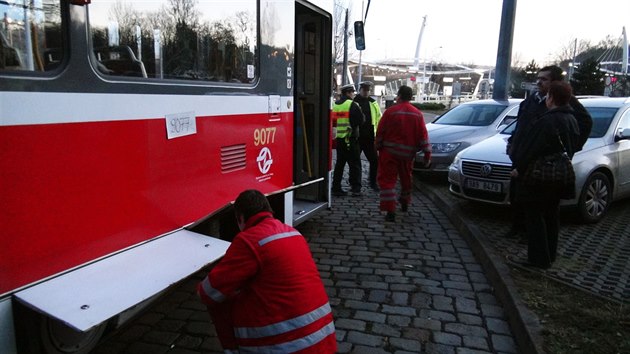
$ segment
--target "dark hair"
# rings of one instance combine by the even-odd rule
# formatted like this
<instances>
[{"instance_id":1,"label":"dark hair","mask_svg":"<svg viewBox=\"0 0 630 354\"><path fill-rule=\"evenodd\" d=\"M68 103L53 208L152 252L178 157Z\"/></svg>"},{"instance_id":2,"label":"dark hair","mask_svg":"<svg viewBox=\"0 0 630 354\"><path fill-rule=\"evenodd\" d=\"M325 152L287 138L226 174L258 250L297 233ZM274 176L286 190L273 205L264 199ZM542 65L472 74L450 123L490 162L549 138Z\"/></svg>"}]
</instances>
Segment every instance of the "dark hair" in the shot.
<instances>
[{"instance_id":1,"label":"dark hair","mask_svg":"<svg viewBox=\"0 0 630 354\"><path fill-rule=\"evenodd\" d=\"M398 95L402 101L411 101L413 94L411 87L404 85L402 85L399 89L397 95L398 93Z\"/></svg>"},{"instance_id":2,"label":"dark hair","mask_svg":"<svg viewBox=\"0 0 630 354\"><path fill-rule=\"evenodd\" d=\"M256 214L264 211L273 212L273 211L267 199L261 192L257 190L252 189L241 192L234 202L234 207L236 215L243 215L245 222L251 217Z\"/></svg>"},{"instance_id":3,"label":"dark hair","mask_svg":"<svg viewBox=\"0 0 630 354\"><path fill-rule=\"evenodd\" d=\"M564 106L568 104L572 96L572 90L571 86L567 83L563 81L554 81L550 83L549 89L547 94L552 97L553 101L556 106Z\"/></svg>"},{"instance_id":4,"label":"dark hair","mask_svg":"<svg viewBox=\"0 0 630 354\"><path fill-rule=\"evenodd\" d=\"M549 72L551 81L560 81L564 80L563 69L556 65L549 65L551 66L546 66L540 69L539 72Z\"/></svg>"}]
</instances>

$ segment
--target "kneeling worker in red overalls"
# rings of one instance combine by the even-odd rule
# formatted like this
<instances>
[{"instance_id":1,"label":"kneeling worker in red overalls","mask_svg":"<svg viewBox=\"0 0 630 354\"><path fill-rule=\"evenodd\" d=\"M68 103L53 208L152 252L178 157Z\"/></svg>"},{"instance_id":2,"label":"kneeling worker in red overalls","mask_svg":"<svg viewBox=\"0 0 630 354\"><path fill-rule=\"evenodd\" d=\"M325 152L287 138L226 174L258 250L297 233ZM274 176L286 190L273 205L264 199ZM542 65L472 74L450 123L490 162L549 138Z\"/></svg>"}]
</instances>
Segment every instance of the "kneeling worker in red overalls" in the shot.
<instances>
[{"instance_id":1,"label":"kneeling worker in red overalls","mask_svg":"<svg viewBox=\"0 0 630 354\"><path fill-rule=\"evenodd\" d=\"M380 189L380 210L387 212L385 221L395 221L396 199L396 181L400 175L401 193L398 199L401 205L401 210L406 212L411 201L412 181L412 165L417 151L424 151L424 166L429 167L431 160L431 147L423 116L421 112L409 102L412 98L412 89L404 85L399 88L396 99L397 103L386 110L378 125L375 141L375 145L379 155L377 178Z\"/></svg>"},{"instance_id":2,"label":"kneeling worker in red overalls","mask_svg":"<svg viewBox=\"0 0 630 354\"><path fill-rule=\"evenodd\" d=\"M240 194L233 205L241 233L237 234L225 255L198 286L198 293L208 308L225 353L335 353L337 348L332 312L324 287L306 241L298 231L274 218L269 203L263 194L256 190L247 190Z\"/></svg>"}]
</instances>

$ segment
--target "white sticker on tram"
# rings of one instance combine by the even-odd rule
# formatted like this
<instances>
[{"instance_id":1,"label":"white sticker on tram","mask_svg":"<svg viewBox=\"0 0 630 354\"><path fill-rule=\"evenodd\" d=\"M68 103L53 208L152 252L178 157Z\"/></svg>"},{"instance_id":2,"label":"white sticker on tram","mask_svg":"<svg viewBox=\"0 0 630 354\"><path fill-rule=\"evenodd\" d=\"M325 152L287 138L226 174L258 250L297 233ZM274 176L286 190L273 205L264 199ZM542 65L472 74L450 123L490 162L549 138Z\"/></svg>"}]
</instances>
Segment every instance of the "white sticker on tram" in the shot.
<instances>
[{"instance_id":1,"label":"white sticker on tram","mask_svg":"<svg viewBox=\"0 0 630 354\"><path fill-rule=\"evenodd\" d=\"M169 114L165 116L166 123L167 137L169 139L195 134L197 133L195 112L185 112L183 113Z\"/></svg>"},{"instance_id":2,"label":"white sticker on tram","mask_svg":"<svg viewBox=\"0 0 630 354\"><path fill-rule=\"evenodd\" d=\"M23 92L0 92L0 126L66 123L97 122L131 120L164 119L167 112L194 112L199 117L230 115L262 114L269 113L269 96L243 95L172 95L136 94L69 93ZM289 96L282 96L278 114L290 112L288 101L293 99Z\"/></svg>"}]
</instances>

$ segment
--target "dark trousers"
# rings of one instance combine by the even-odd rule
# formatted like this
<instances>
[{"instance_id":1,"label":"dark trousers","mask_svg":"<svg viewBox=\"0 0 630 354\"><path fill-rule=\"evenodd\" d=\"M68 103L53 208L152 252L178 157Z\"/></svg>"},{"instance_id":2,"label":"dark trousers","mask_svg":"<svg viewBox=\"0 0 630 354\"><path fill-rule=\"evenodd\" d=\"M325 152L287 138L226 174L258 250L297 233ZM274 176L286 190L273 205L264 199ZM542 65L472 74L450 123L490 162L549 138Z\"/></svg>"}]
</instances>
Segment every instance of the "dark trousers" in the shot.
<instances>
[{"instance_id":1,"label":"dark trousers","mask_svg":"<svg viewBox=\"0 0 630 354\"><path fill-rule=\"evenodd\" d=\"M374 145L374 138L370 139L360 139L359 143L361 151L365 156L369 163L369 182L371 186L375 186L377 182L378 158L377 152Z\"/></svg>"},{"instance_id":2,"label":"dark trousers","mask_svg":"<svg viewBox=\"0 0 630 354\"><path fill-rule=\"evenodd\" d=\"M346 162L349 166L349 181L352 191L361 191L361 172L360 149L358 142L355 140L350 140L348 143L345 138L336 138L336 145L337 157L334 169L333 178L332 191L341 191L341 183Z\"/></svg>"},{"instance_id":3,"label":"dark trousers","mask_svg":"<svg viewBox=\"0 0 630 354\"><path fill-rule=\"evenodd\" d=\"M526 229L525 224L525 212L524 208L523 203L516 198L518 194L519 183L519 179L511 177L510 182L510 202L511 220L512 224L511 226L512 230L519 232L525 232Z\"/></svg>"},{"instance_id":4,"label":"dark trousers","mask_svg":"<svg viewBox=\"0 0 630 354\"><path fill-rule=\"evenodd\" d=\"M528 241L528 261L537 266L543 268L547 268L555 261L557 251L559 228L559 199L554 197L552 192L552 196L535 201L527 201L522 204L524 208Z\"/></svg>"}]
</instances>

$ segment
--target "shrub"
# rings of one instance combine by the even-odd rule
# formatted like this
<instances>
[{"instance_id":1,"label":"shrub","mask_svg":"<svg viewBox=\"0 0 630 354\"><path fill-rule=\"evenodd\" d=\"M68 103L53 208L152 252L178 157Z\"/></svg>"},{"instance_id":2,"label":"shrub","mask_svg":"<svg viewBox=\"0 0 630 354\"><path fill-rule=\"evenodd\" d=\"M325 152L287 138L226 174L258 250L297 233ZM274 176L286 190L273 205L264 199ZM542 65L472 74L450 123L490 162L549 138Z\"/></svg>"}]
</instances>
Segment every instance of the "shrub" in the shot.
<instances>
[{"instance_id":1,"label":"shrub","mask_svg":"<svg viewBox=\"0 0 630 354\"><path fill-rule=\"evenodd\" d=\"M445 105L441 103L431 102L424 103L412 102L412 105L421 110L432 111L440 111L446 109Z\"/></svg>"}]
</instances>

